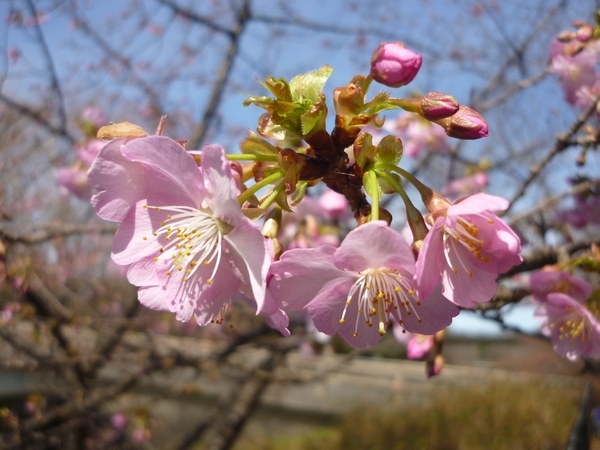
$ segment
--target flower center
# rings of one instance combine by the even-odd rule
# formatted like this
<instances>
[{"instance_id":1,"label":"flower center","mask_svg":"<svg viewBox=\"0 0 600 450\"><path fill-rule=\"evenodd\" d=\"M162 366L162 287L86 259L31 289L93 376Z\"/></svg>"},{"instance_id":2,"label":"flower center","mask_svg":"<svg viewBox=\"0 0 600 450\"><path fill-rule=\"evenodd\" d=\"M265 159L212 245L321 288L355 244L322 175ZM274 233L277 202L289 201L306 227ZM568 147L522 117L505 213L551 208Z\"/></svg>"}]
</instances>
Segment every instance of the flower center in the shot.
<instances>
[{"instance_id":1,"label":"flower center","mask_svg":"<svg viewBox=\"0 0 600 450\"><path fill-rule=\"evenodd\" d=\"M355 325L354 337L358 337L358 323L362 316L368 326L372 328L374 320L378 322L380 335L383 336L386 332L386 328L391 325L389 317L392 313L398 320L399 324L403 327L403 314L410 315L415 314L419 322L423 322L415 308L421 304L415 297L411 279L402 275L398 270L382 267L378 268L370 268L362 272L351 288L339 323L344 323L347 310L354 300L358 303L358 312Z\"/></svg>"},{"instance_id":2,"label":"flower center","mask_svg":"<svg viewBox=\"0 0 600 450\"><path fill-rule=\"evenodd\" d=\"M160 223L160 227L153 231L153 236L164 239L165 243L160 249L153 261L170 261L166 274L170 276L174 271L186 271L183 279L186 283L202 265L207 266L215 261L214 268L210 277L206 279L206 284L211 284L218 269L222 253L222 241L224 233L225 224L216 218L208 211L182 206L165 206L158 207L145 205L144 208L164 213L164 218Z\"/></svg>"},{"instance_id":3,"label":"flower center","mask_svg":"<svg viewBox=\"0 0 600 450\"><path fill-rule=\"evenodd\" d=\"M443 244L445 257L449 266L456 275L459 271L458 267L453 266L450 257L451 252L455 255L461 267L472 277L473 273L467 267L461 256L461 248L467 249L476 259L485 263L489 262L489 257L483 255L482 250L486 243L484 239L479 238L479 227L473 223L468 221L461 217L457 217L456 224L453 228L445 224L444 229ZM485 218L489 223L493 223L492 219Z\"/></svg>"},{"instance_id":4,"label":"flower center","mask_svg":"<svg viewBox=\"0 0 600 450\"><path fill-rule=\"evenodd\" d=\"M589 342L592 338L591 324L587 317L583 316L576 308L568 308L563 316L556 322L550 324L551 329L558 327L559 334L558 336L560 340L578 340L582 343Z\"/></svg>"}]
</instances>

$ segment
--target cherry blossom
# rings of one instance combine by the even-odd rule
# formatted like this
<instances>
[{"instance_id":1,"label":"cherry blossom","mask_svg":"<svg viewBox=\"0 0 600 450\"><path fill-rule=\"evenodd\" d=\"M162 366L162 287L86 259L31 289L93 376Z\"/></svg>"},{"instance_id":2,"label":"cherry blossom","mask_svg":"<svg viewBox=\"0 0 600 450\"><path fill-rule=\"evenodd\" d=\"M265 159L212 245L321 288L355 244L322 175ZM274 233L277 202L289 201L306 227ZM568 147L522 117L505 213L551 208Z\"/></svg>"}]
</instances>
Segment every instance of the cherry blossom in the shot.
<instances>
[{"instance_id":1,"label":"cherry blossom","mask_svg":"<svg viewBox=\"0 0 600 450\"><path fill-rule=\"evenodd\" d=\"M522 261L520 254L521 246L519 238L513 230L491 211L505 210L508 206L508 201L499 197L480 193L459 200L448 206L432 213L428 218L434 223L423 242L416 264L418 291L423 298L432 294L441 280L445 297L459 306L470 309L479 303L489 301L497 290L496 277Z\"/></svg>"},{"instance_id":2,"label":"cherry blossom","mask_svg":"<svg viewBox=\"0 0 600 450\"><path fill-rule=\"evenodd\" d=\"M374 221L358 227L348 234L338 249L327 244L315 249L295 249L285 252L280 260L272 264L270 272L273 276L269 283L269 290L280 307L286 310L299 310L306 307L318 330L330 335L337 333L354 347L366 347L376 344L385 333L388 326L393 322L407 331L423 334L432 334L449 325L459 311L457 307L447 301L437 292L418 297L415 292L413 281L415 270L413 255L403 237L388 227L385 221Z\"/></svg>"},{"instance_id":3,"label":"cherry blossom","mask_svg":"<svg viewBox=\"0 0 600 450\"><path fill-rule=\"evenodd\" d=\"M193 157L172 139L160 136L152 136L128 141L113 141L103 149L90 170L90 181L103 190L93 198L93 204L100 217L122 222L113 241L112 258L117 264L129 266L127 277L132 284L139 286L138 297L141 303L153 309L175 311L178 320L188 321L193 315L201 326L213 321L221 322L230 304L233 295L242 290L253 297L259 313L265 304L266 273L272 258L267 243L253 222L244 216L237 202L238 190L224 151L219 145L205 146L201 155L201 168L197 167Z\"/></svg>"},{"instance_id":4,"label":"cherry blossom","mask_svg":"<svg viewBox=\"0 0 600 450\"><path fill-rule=\"evenodd\" d=\"M551 339L556 352L572 361L576 360L583 356L590 358L600 355L600 324L598 320L598 308L595 308L595 314L580 301L567 294L560 292L554 292L547 295L544 302L538 307L535 314L543 319L542 333Z\"/></svg>"}]
</instances>

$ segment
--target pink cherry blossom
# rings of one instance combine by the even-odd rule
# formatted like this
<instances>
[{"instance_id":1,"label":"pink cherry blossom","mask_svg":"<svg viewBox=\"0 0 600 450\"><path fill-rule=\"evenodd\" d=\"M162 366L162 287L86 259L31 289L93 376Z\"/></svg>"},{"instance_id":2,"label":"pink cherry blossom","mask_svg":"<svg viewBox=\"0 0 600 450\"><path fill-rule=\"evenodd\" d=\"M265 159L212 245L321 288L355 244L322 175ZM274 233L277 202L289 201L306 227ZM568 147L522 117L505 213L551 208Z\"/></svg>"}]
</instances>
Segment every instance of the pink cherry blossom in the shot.
<instances>
[{"instance_id":1,"label":"pink cherry blossom","mask_svg":"<svg viewBox=\"0 0 600 450\"><path fill-rule=\"evenodd\" d=\"M546 301L547 297L550 293L563 293L581 302L586 301L590 296L593 290L591 285L586 281L580 277L574 276L562 271L556 270L550 268L532 273L530 277L530 288L534 299L540 302Z\"/></svg>"},{"instance_id":2,"label":"pink cherry blossom","mask_svg":"<svg viewBox=\"0 0 600 450\"><path fill-rule=\"evenodd\" d=\"M424 335L413 333L407 333L400 327L394 327L393 330L394 336L396 340L407 347L407 357L412 360L421 360L425 358L434 345L434 335Z\"/></svg>"},{"instance_id":3,"label":"pink cherry blossom","mask_svg":"<svg viewBox=\"0 0 600 450\"><path fill-rule=\"evenodd\" d=\"M415 114L409 113L403 113L394 121L384 123L384 129L399 136L403 141L404 151L404 155L414 158L418 157L422 151L427 148L434 152L441 153L447 153L450 148L444 129Z\"/></svg>"},{"instance_id":4,"label":"pink cherry blossom","mask_svg":"<svg viewBox=\"0 0 600 450\"><path fill-rule=\"evenodd\" d=\"M434 222L422 245L416 264L418 290L420 295L426 297L432 293L441 280L445 297L459 306L470 309L479 303L489 301L497 290L496 277L522 261L520 254L521 246L519 238L513 230L491 211L505 210L508 206L508 201L502 198L481 193L458 200L447 208L435 212L428 217Z\"/></svg>"},{"instance_id":5,"label":"pink cherry blossom","mask_svg":"<svg viewBox=\"0 0 600 450\"><path fill-rule=\"evenodd\" d=\"M82 113L82 118L81 116L82 121L87 122L97 129L109 123L107 117L101 108L94 106L89 106L84 109Z\"/></svg>"},{"instance_id":6,"label":"pink cherry blossom","mask_svg":"<svg viewBox=\"0 0 600 450\"><path fill-rule=\"evenodd\" d=\"M481 171L479 171L467 176L459 179L453 180L448 183L442 188L441 193L446 196L455 198L474 194L480 192L488 183L488 177L486 173Z\"/></svg>"},{"instance_id":7,"label":"pink cherry blossom","mask_svg":"<svg viewBox=\"0 0 600 450\"><path fill-rule=\"evenodd\" d=\"M131 160L123 155L122 150L127 147L133 151L150 147L156 152L160 151L165 142L162 137L153 136L143 139L116 139L107 144L100 152L93 162L88 173L89 183L101 191L93 196L91 202L98 216L109 221L121 222L137 202L145 197L145 192L153 187L151 183L147 188L143 167L141 163Z\"/></svg>"},{"instance_id":8,"label":"pink cherry blossom","mask_svg":"<svg viewBox=\"0 0 600 450\"><path fill-rule=\"evenodd\" d=\"M119 140L112 142L103 149L89 171L90 181L103 191L95 196L92 203L100 217L122 222L113 241L112 258L117 264L130 266L126 275L132 284L139 286L138 297L141 303L153 309L175 312L178 320L187 321L194 315L200 325L222 320L234 294L241 290L253 296L259 313L265 305L266 276L271 259L271 253L264 238L253 222L244 216L237 202L238 190L224 151L220 146L208 145L203 148L201 168L197 167L193 157L172 139L160 136L150 136L129 141Z\"/></svg>"},{"instance_id":9,"label":"pink cherry blossom","mask_svg":"<svg viewBox=\"0 0 600 450\"><path fill-rule=\"evenodd\" d=\"M559 292L554 292L547 295L544 302L537 308L535 315L543 319L542 333L551 339L556 352L572 361L576 360L582 357L593 358L600 355L600 324L597 318L598 308L595 308L596 316L580 301L565 293Z\"/></svg>"},{"instance_id":10,"label":"pink cherry blossom","mask_svg":"<svg viewBox=\"0 0 600 450\"><path fill-rule=\"evenodd\" d=\"M598 59L598 52L585 48L574 55L567 55L563 50L565 45L551 44L550 51L552 59L550 70L557 74L561 83L566 101L571 104L575 104L577 100L577 91L583 87L594 85L596 78L595 66Z\"/></svg>"},{"instance_id":11,"label":"pink cherry blossom","mask_svg":"<svg viewBox=\"0 0 600 450\"><path fill-rule=\"evenodd\" d=\"M337 333L354 347L368 347L378 342L393 321L407 331L425 334L432 334L449 325L459 311L456 306L446 300L437 292L421 297L416 296L413 283L415 269L413 255L403 238L383 221L374 221L358 227L348 234L338 249L332 246L324 245L316 249L295 249L285 252L279 261L272 264L270 271L272 278L269 283L269 290L276 302L285 310L299 310L306 307L318 330L330 335Z\"/></svg>"},{"instance_id":12,"label":"pink cherry blossom","mask_svg":"<svg viewBox=\"0 0 600 450\"><path fill-rule=\"evenodd\" d=\"M56 171L56 180L63 195L72 194L83 200L89 200L93 193L87 177L86 170L79 168L58 168Z\"/></svg>"}]
</instances>

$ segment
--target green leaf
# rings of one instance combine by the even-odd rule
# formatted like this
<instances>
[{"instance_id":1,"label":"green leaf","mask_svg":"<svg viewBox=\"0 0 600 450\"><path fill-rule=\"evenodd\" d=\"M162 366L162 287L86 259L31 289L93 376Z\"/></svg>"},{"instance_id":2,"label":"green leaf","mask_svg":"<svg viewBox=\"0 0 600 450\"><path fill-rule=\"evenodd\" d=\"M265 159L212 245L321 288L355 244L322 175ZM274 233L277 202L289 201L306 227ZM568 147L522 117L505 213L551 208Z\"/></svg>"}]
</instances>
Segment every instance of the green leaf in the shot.
<instances>
[{"instance_id":1,"label":"green leaf","mask_svg":"<svg viewBox=\"0 0 600 450\"><path fill-rule=\"evenodd\" d=\"M326 125L327 109L324 102L318 102L313 105L310 109L301 116L301 127L303 136L309 135L313 130L318 129L325 129Z\"/></svg>"},{"instance_id":2,"label":"green leaf","mask_svg":"<svg viewBox=\"0 0 600 450\"><path fill-rule=\"evenodd\" d=\"M324 86L327 80L330 76L333 70L330 66L326 65L314 71L304 74L298 75L292 79L289 85L291 92L292 98L297 102L307 99L312 103L319 101L319 93L322 92Z\"/></svg>"},{"instance_id":3,"label":"green leaf","mask_svg":"<svg viewBox=\"0 0 600 450\"><path fill-rule=\"evenodd\" d=\"M243 139L240 143L240 149L242 153L247 154L251 154L258 155L265 154L276 155L277 153L276 147L271 144L263 139L258 134L253 132L249 132L247 137Z\"/></svg>"},{"instance_id":4,"label":"green leaf","mask_svg":"<svg viewBox=\"0 0 600 450\"><path fill-rule=\"evenodd\" d=\"M280 77L276 79L272 76L268 76L262 84L268 90L273 93L278 100L286 102L293 102L293 99L289 84L285 79Z\"/></svg>"},{"instance_id":5,"label":"green leaf","mask_svg":"<svg viewBox=\"0 0 600 450\"><path fill-rule=\"evenodd\" d=\"M389 135L382 138L377 147L375 155L375 161L393 165L397 165L401 160L403 153L403 145L401 139L395 136Z\"/></svg>"}]
</instances>

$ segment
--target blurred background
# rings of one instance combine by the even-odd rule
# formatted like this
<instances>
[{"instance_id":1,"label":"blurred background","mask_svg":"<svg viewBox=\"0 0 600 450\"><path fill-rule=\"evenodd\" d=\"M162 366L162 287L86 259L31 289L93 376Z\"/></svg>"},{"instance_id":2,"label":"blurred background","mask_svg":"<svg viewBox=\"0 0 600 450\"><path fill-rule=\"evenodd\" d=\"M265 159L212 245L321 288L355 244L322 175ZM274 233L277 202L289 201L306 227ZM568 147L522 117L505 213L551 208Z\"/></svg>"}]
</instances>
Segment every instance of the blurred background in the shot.
<instances>
[{"instance_id":1,"label":"blurred background","mask_svg":"<svg viewBox=\"0 0 600 450\"><path fill-rule=\"evenodd\" d=\"M570 362L556 354L542 334L528 290L528 272L558 261L561 252L575 252L598 239L598 227L570 227L557 220L557 213L574 208L573 189L598 189L597 116L568 103L550 64L549 44L576 19L594 23L595 0L482 0L417 0L409 2L218 0L141 0L118 2L90 0L3 0L0 11L0 448L79 449L121 448L352 449L566 449L586 381L596 382L597 369L591 361ZM330 64L334 70L324 89L332 112L332 89L347 84L355 74L368 74L371 52L383 41L400 41L423 56L423 66L413 83L392 93L403 98L439 90L480 112L489 124L489 138L470 142L451 139L399 113L387 113L384 129L370 132L401 135L406 151L401 165L432 187L454 198L480 190L512 200L506 218L525 242L526 264L504 277L495 300L475 311L463 311L444 336L444 369L437 377L426 379L426 362L407 360L406 345L388 333L379 345L365 351L353 350L339 339L321 336L301 313L290 317L292 337L285 340L247 309L236 304L231 314L233 328L177 322L172 314L143 309L123 270L110 261L111 240L117 225L99 220L88 202L93 192L86 179L87 168L104 143L95 139L98 128L112 122L132 121L153 134L161 116L167 115L164 134L199 150L206 143L220 143L232 154L249 131L255 129L261 110L241 104L248 95L268 95L259 82L268 75L287 78ZM331 233L338 238L354 226L348 216L312 212L290 225L288 244L309 245L315 234ZM388 202L398 230L404 227L400 202ZM596 137L587 146L576 140L580 132ZM557 135L562 133L567 145L557 148ZM317 200L323 191L317 188L308 193ZM372 85L371 94L388 88Z\"/></svg>"}]
</instances>

